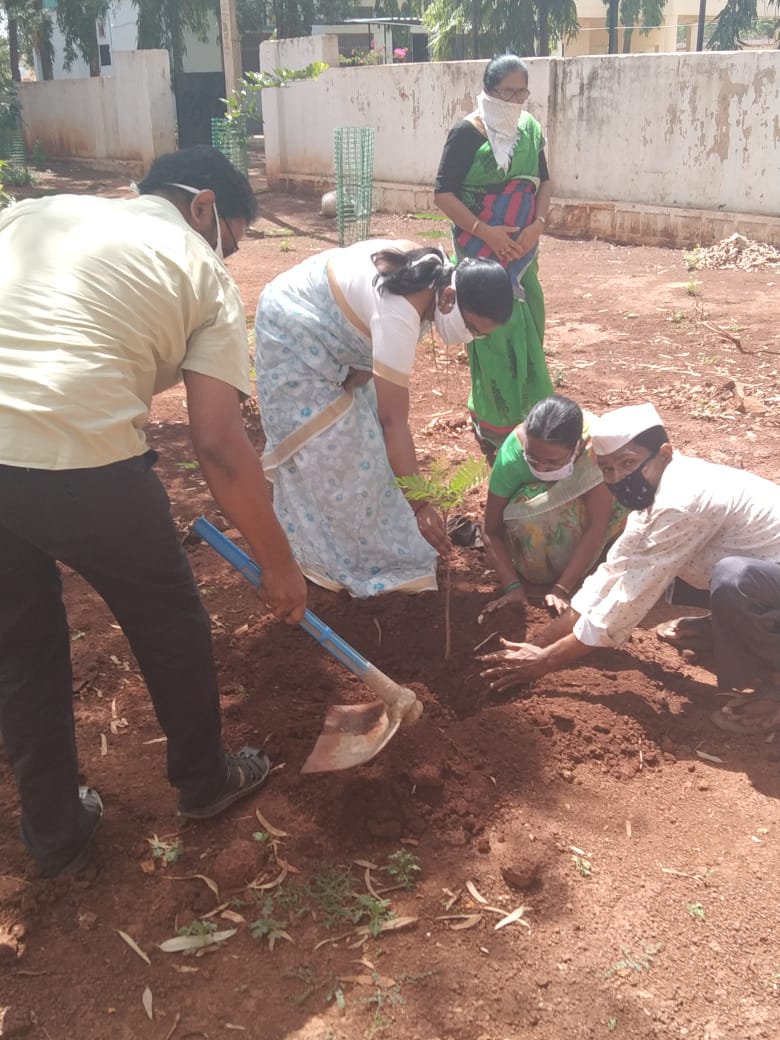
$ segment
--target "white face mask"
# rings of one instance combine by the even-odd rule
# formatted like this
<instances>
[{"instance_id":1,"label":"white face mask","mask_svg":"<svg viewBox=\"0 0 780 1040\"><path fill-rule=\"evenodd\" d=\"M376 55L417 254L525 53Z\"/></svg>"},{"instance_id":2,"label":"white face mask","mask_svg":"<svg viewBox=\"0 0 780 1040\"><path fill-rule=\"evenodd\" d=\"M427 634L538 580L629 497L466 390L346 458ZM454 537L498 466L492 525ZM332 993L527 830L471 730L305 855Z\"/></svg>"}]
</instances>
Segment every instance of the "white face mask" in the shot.
<instances>
[{"instance_id":1,"label":"white face mask","mask_svg":"<svg viewBox=\"0 0 780 1040\"><path fill-rule=\"evenodd\" d=\"M518 120L523 109L523 103L508 102L490 96L483 91L477 98L477 109L486 129L489 142L498 166L504 171L508 171L518 135Z\"/></svg>"},{"instance_id":2,"label":"white face mask","mask_svg":"<svg viewBox=\"0 0 780 1040\"><path fill-rule=\"evenodd\" d=\"M569 461L563 466L556 470L552 470L542 471L535 468L528 459L523 448L523 455L531 473L536 479L547 482L552 482L567 479L572 476L576 459L576 450Z\"/></svg>"},{"instance_id":3,"label":"white face mask","mask_svg":"<svg viewBox=\"0 0 780 1040\"><path fill-rule=\"evenodd\" d=\"M216 204L214 202L213 209L216 223L217 233L216 245L213 247L216 254L220 260L224 260L220 220ZM174 182L168 182L170 186L179 188L195 196L199 195L203 189L196 189L190 186Z\"/></svg>"}]
</instances>

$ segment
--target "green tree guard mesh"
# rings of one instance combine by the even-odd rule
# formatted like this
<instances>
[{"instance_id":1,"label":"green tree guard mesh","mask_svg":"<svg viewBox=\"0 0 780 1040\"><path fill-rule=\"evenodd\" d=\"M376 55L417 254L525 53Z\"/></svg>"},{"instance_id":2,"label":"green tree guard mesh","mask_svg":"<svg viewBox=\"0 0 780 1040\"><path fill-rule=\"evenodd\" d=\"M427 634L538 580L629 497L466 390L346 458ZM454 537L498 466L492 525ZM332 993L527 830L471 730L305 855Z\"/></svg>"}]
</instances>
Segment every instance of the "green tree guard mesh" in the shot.
<instances>
[{"instance_id":1,"label":"green tree guard mesh","mask_svg":"<svg viewBox=\"0 0 780 1040\"><path fill-rule=\"evenodd\" d=\"M339 244L343 246L368 238L372 206L374 132L373 128L343 127L334 129L335 174Z\"/></svg>"},{"instance_id":2,"label":"green tree guard mesh","mask_svg":"<svg viewBox=\"0 0 780 1040\"><path fill-rule=\"evenodd\" d=\"M0 127L0 160L4 161L13 166L23 169L27 169L27 158L22 130Z\"/></svg>"},{"instance_id":3,"label":"green tree guard mesh","mask_svg":"<svg viewBox=\"0 0 780 1040\"><path fill-rule=\"evenodd\" d=\"M246 127L243 119L229 120L222 118L211 118L211 134L212 146L224 154L236 168L246 175L248 174L248 144Z\"/></svg>"}]
</instances>

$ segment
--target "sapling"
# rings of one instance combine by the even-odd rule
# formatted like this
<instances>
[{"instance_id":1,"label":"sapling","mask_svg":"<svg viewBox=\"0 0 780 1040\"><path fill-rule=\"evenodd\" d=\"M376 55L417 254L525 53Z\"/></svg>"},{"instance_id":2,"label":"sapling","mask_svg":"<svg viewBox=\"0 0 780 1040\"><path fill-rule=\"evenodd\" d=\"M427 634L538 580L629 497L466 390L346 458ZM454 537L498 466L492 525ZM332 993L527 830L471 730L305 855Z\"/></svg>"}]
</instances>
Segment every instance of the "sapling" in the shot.
<instances>
[{"instance_id":1,"label":"sapling","mask_svg":"<svg viewBox=\"0 0 780 1040\"><path fill-rule=\"evenodd\" d=\"M428 476L419 473L397 478L396 482L410 501L426 501L442 512L445 526L452 511L462 505L468 491L484 482L489 474L485 460L470 457L460 464L453 473L448 475L448 461L442 457L433 461ZM449 659L451 647L450 609L451 605L451 566L448 558L445 565L445 659Z\"/></svg>"}]
</instances>

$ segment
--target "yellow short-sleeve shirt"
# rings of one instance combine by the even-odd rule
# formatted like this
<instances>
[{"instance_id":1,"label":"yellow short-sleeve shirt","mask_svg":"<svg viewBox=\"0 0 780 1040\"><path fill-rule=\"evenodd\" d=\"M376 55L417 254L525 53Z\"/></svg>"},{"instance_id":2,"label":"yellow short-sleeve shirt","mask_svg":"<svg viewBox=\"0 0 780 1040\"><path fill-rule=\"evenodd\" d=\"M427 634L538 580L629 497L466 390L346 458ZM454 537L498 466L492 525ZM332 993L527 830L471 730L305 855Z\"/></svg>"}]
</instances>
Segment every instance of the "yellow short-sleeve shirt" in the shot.
<instances>
[{"instance_id":1,"label":"yellow short-sleeve shirt","mask_svg":"<svg viewBox=\"0 0 780 1040\"><path fill-rule=\"evenodd\" d=\"M245 315L237 286L206 241L192 229L171 202L153 195L125 200L63 195L15 204L0 215L0 464L50 470L97 467L141 454L146 450L144 429L153 395L177 383L184 368L216 378L249 395L251 391Z\"/></svg>"}]
</instances>

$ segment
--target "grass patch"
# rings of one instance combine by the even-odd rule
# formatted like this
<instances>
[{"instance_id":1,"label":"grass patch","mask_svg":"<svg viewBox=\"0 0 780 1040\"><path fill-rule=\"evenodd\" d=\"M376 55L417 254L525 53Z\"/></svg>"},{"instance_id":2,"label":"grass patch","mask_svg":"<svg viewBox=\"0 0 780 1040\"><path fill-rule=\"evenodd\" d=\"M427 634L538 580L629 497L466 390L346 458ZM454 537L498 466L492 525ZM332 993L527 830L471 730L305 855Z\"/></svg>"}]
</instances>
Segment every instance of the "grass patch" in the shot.
<instances>
[{"instance_id":1,"label":"grass patch","mask_svg":"<svg viewBox=\"0 0 780 1040\"><path fill-rule=\"evenodd\" d=\"M643 950L639 953L631 953L624 947L620 947L623 957L610 967L605 970L603 975L607 978L619 972L629 970L640 972L647 970L654 962L656 956L664 946L661 942L649 945L643 943Z\"/></svg>"}]
</instances>

